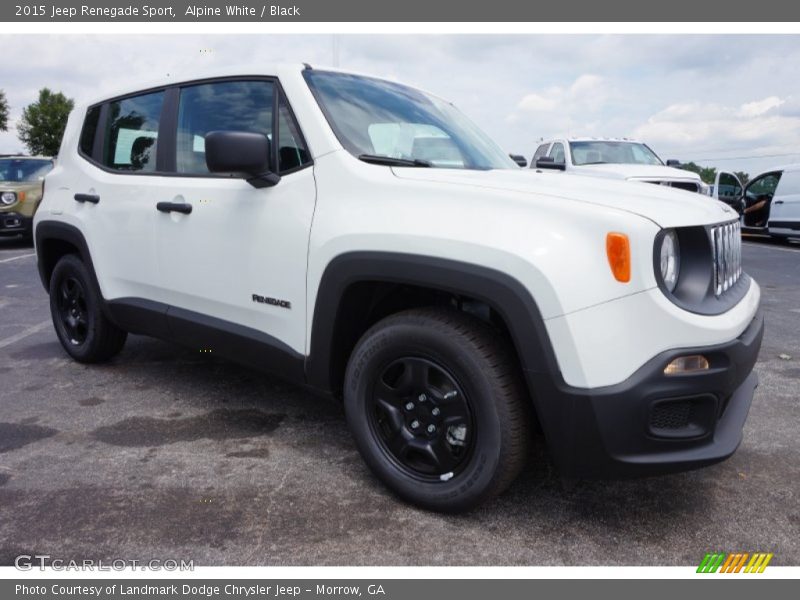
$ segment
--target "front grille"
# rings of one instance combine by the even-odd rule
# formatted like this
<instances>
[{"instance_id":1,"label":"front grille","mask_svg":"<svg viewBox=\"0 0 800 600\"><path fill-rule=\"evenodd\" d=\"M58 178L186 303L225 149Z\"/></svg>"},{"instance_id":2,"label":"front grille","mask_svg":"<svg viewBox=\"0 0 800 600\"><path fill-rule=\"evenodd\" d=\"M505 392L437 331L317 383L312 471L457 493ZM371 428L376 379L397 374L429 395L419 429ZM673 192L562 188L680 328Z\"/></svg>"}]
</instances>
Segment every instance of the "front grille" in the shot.
<instances>
[{"instance_id":1,"label":"front grille","mask_svg":"<svg viewBox=\"0 0 800 600\"><path fill-rule=\"evenodd\" d=\"M685 182L671 182L671 187L688 191L693 192L698 192L699 190L697 183Z\"/></svg>"},{"instance_id":2,"label":"front grille","mask_svg":"<svg viewBox=\"0 0 800 600\"><path fill-rule=\"evenodd\" d=\"M714 278L714 290L715 296L719 297L734 285L740 278L742 273L741 264L741 236L740 223L736 221L711 227L711 235L713 254Z\"/></svg>"},{"instance_id":3,"label":"front grille","mask_svg":"<svg viewBox=\"0 0 800 600\"><path fill-rule=\"evenodd\" d=\"M673 430L686 428L690 423L692 412L692 402L688 400L681 401L663 402L655 405L651 413L650 422L651 429L656 430Z\"/></svg>"},{"instance_id":4,"label":"front grille","mask_svg":"<svg viewBox=\"0 0 800 600\"><path fill-rule=\"evenodd\" d=\"M645 180L646 182L651 184L665 186L688 191L693 192L699 192L700 188L699 188L698 184L691 182L672 181L650 180Z\"/></svg>"}]
</instances>

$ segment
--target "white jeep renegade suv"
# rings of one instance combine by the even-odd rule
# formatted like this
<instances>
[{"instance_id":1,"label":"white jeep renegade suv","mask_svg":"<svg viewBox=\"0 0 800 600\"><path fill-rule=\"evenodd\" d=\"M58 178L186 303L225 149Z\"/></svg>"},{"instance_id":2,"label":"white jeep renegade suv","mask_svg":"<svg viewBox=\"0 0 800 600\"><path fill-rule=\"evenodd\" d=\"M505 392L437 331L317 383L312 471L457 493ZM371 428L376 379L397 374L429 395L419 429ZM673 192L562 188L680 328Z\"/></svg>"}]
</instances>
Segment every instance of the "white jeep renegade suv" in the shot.
<instances>
[{"instance_id":1,"label":"white jeep renegade suv","mask_svg":"<svg viewBox=\"0 0 800 600\"><path fill-rule=\"evenodd\" d=\"M525 172L449 103L425 92L384 80L298 65L226 73L185 81L165 80L153 86L102 98L74 110L67 126L58 164L46 180L46 195L34 222L38 267L49 297L56 332L67 353L81 362L104 362L121 351L128 332L170 340L230 358L341 398L357 447L373 471L400 496L428 508L458 512L506 489L523 467L531 434L540 429L564 478L643 475L688 469L719 462L736 450L757 382L753 369L763 333L759 286L741 271L738 216L721 202L700 203L682 192L545 172Z\"/></svg>"}]
</instances>

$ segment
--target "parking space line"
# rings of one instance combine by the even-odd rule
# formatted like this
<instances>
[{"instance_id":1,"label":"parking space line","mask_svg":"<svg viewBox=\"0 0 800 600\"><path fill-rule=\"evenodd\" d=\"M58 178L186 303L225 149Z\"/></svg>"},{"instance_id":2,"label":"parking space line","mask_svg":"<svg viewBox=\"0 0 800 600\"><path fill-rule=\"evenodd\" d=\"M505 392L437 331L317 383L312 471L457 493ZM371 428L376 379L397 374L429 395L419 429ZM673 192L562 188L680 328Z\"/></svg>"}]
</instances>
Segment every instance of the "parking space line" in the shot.
<instances>
[{"instance_id":1,"label":"parking space line","mask_svg":"<svg viewBox=\"0 0 800 600\"><path fill-rule=\"evenodd\" d=\"M749 242L744 242L744 245L752 247L758 247L758 248L774 250L793 253L800 253L800 248L796 249L790 248L783 248L772 246L767 246L760 244Z\"/></svg>"},{"instance_id":2,"label":"parking space line","mask_svg":"<svg viewBox=\"0 0 800 600\"><path fill-rule=\"evenodd\" d=\"M21 259L35 256L35 253L28 253L30 254L26 254L12 257L3 259L0 259L0 263L5 263Z\"/></svg>"},{"instance_id":3,"label":"parking space line","mask_svg":"<svg viewBox=\"0 0 800 600\"><path fill-rule=\"evenodd\" d=\"M52 321L48 320L35 325L31 326L16 334L0 340L0 349L7 347L52 325Z\"/></svg>"}]
</instances>

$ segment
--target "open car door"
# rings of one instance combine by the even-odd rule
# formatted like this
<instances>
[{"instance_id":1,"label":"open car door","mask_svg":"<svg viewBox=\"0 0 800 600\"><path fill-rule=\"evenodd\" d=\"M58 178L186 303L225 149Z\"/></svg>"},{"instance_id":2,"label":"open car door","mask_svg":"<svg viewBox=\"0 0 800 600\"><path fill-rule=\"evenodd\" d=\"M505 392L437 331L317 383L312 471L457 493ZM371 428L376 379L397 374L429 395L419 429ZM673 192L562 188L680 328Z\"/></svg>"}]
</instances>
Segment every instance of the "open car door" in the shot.
<instances>
[{"instance_id":1,"label":"open car door","mask_svg":"<svg viewBox=\"0 0 800 600\"><path fill-rule=\"evenodd\" d=\"M743 185L735 174L728 172L722 171L717 173L715 180L712 196L716 199L727 204L736 210L738 214L742 215L744 207L743 192Z\"/></svg>"}]
</instances>

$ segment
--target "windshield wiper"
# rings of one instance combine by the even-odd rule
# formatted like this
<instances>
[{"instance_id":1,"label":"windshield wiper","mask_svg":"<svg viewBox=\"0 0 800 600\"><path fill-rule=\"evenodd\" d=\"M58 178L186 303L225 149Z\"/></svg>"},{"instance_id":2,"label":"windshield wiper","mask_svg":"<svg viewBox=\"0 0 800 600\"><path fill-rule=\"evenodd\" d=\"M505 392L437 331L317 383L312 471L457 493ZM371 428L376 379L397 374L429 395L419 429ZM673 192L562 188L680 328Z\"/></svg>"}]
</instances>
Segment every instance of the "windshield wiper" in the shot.
<instances>
[{"instance_id":1,"label":"windshield wiper","mask_svg":"<svg viewBox=\"0 0 800 600\"><path fill-rule=\"evenodd\" d=\"M358 159L368 163L391 166L418 167L430 167L433 165L430 162L419 159L407 159L391 157L382 155L366 154L362 154L358 156Z\"/></svg>"},{"instance_id":2,"label":"windshield wiper","mask_svg":"<svg viewBox=\"0 0 800 600\"><path fill-rule=\"evenodd\" d=\"M595 162L591 162L581 163L582 166L588 165L607 164L611 164L606 161L593 161Z\"/></svg>"}]
</instances>

